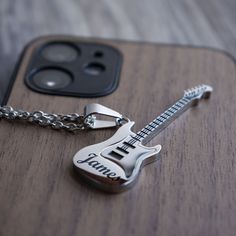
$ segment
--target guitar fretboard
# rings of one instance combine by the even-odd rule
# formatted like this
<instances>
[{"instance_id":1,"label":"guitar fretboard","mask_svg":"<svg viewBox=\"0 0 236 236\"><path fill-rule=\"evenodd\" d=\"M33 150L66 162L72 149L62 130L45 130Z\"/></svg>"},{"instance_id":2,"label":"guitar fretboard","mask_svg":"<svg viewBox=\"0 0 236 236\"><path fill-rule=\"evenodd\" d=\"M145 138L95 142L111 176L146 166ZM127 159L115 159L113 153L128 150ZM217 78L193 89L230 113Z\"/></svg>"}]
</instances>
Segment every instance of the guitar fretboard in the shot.
<instances>
[{"instance_id":1,"label":"guitar fretboard","mask_svg":"<svg viewBox=\"0 0 236 236\"><path fill-rule=\"evenodd\" d=\"M211 86L202 84L196 87L186 90L184 96L168 109L138 132L137 132L135 136L132 136L131 140L126 141L122 147L118 147L124 152L128 150L127 149L131 148L135 149L135 143L137 142L141 142L144 144L146 143L159 133L166 127L175 119L192 105L196 105L201 98L205 98L205 99L209 98L211 93L213 90Z\"/></svg>"},{"instance_id":2,"label":"guitar fretboard","mask_svg":"<svg viewBox=\"0 0 236 236\"><path fill-rule=\"evenodd\" d=\"M131 139L129 143L132 144L136 142L136 141L143 142L148 142L153 136L158 134L160 132L169 124L176 118L185 110L187 109L189 105L192 100L184 97L179 100L173 105L159 116L152 121L136 134L136 136Z\"/></svg>"}]
</instances>

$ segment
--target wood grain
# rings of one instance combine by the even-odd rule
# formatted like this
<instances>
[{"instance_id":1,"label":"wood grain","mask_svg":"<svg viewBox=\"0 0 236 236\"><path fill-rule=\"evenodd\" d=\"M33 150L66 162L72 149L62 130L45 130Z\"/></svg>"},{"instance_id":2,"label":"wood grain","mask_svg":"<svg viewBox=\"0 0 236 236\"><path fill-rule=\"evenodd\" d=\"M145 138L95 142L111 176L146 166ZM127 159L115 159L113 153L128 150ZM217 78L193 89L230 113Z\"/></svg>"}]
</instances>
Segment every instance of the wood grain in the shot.
<instances>
[{"instance_id":1,"label":"wood grain","mask_svg":"<svg viewBox=\"0 0 236 236\"><path fill-rule=\"evenodd\" d=\"M45 96L28 90L23 84L22 76L26 67L22 66L19 72L9 100L9 104L29 110L34 110L38 105L42 110L65 113L75 111L82 112L82 107L89 102L98 102L119 111L136 121L135 130L137 131L180 98L184 89L202 83L210 83L215 89L210 101L203 101L199 106L188 111L148 144L150 145L163 144L160 161L147 166L143 169L138 182L132 189L121 194L110 195L92 188L81 182L72 168L72 157L82 147L99 142L109 137L115 131L101 131L80 133L75 135L24 124L1 121L0 182L0 235L14 236L23 235L146 235L235 235L236 229L235 223L236 215L236 172L235 168L236 126L235 117L236 109L234 91L236 71L233 61L224 54L209 50L120 41L103 41L120 49L124 56L124 62L119 89L107 97L92 99L85 99ZM26 65L28 57L23 61Z\"/></svg>"},{"instance_id":2,"label":"wood grain","mask_svg":"<svg viewBox=\"0 0 236 236\"><path fill-rule=\"evenodd\" d=\"M80 147L100 141L109 137L113 131L79 134L75 136L25 125L1 122L0 153L0 235L95 235L235 235L236 202L235 153L235 100L234 96L235 80L235 71L233 63L226 57L216 52L165 46L161 47L142 45L144 54L140 55L140 45L118 44L122 51L126 52L126 63L133 66L123 68L122 82L123 86L119 88L122 92L98 101L126 114L136 120L136 131L170 105L182 94L182 90L199 82L210 82L215 89L211 100L188 112L152 141L150 145L161 143L163 147L161 161L145 168L137 185L131 191L118 195L107 195L92 189L79 182L71 167L71 158ZM47 34L65 34L156 42L211 47L222 49L235 56L236 52L235 10L236 4L235 0L175 0L128 0L107 0L27 1L0 0L0 94L5 94L6 82L11 75L22 48L35 37ZM52 107L59 100L50 98L50 105L41 96L33 98L27 91L25 97L21 97L22 85L13 91L17 98L10 101L14 105L34 110L28 99L32 98L34 103L40 104L41 109L59 111L60 107ZM81 111L87 100L61 99L64 105L60 111ZM146 62L155 60L155 68ZM129 98L129 103L123 102Z\"/></svg>"},{"instance_id":3,"label":"wood grain","mask_svg":"<svg viewBox=\"0 0 236 236\"><path fill-rule=\"evenodd\" d=\"M49 34L65 34L82 36L123 39L175 44L211 47L222 49L236 57L236 33L235 29L236 17L236 4L235 0L174 0L146 0L145 3L141 0L121 0L117 1L113 0L69 0L65 1L61 0L53 1L22 0L18 1L10 0L0 0L0 94L3 94L6 88L5 81L9 79L22 48L30 41L36 37Z\"/></svg>"}]
</instances>

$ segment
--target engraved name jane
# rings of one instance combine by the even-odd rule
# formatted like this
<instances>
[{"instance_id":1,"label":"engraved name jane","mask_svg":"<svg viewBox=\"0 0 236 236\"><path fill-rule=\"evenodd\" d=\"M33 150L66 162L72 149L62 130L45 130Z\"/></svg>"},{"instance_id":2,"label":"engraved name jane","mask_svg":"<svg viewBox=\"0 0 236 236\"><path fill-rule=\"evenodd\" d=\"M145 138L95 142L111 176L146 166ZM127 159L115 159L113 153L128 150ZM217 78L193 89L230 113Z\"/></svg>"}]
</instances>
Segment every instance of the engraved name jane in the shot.
<instances>
[{"instance_id":1,"label":"engraved name jane","mask_svg":"<svg viewBox=\"0 0 236 236\"><path fill-rule=\"evenodd\" d=\"M84 160L78 160L77 163L80 164L86 164L92 167L92 168L106 176L108 178L114 181L116 181L120 180L120 176L118 176L115 172L111 171L108 167L93 159L98 156L98 155L94 153L90 153L88 158Z\"/></svg>"}]
</instances>

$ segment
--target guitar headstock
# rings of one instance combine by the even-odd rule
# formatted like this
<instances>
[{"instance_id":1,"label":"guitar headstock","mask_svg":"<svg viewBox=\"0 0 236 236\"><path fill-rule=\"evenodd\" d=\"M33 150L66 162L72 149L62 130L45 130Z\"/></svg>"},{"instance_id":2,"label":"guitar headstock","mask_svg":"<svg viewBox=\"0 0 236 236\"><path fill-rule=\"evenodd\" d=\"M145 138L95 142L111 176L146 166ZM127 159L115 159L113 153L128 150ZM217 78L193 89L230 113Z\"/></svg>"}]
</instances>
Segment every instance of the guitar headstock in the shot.
<instances>
[{"instance_id":1,"label":"guitar headstock","mask_svg":"<svg viewBox=\"0 0 236 236\"><path fill-rule=\"evenodd\" d=\"M198 86L197 86L187 90L185 90L184 95L184 97L189 99L192 100L199 100L203 98L205 99L209 98L211 93L213 90L213 88L212 87L208 85L203 84Z\"/></svg>"}]
</instances>

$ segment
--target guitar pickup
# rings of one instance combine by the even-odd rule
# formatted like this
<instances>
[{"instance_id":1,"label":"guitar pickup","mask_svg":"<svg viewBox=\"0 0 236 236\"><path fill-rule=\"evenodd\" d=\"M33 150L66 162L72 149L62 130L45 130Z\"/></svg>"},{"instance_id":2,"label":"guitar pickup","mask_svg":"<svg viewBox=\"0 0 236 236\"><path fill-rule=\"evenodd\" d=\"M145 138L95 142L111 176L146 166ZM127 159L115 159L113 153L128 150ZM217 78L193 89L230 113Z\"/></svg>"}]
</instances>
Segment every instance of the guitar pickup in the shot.
<instances>
[{"instance_id":1,"label":"guitar pickup","mask_svg":"<svg viewBox=\"0 0 236 236\"><path fill-rule=\"evenodd\" d=\"M118 150L126 154L130 153L129 152L123 148L119 147L117 147L117 151Z\"/></svg>"},{"instance_id":2,"label":"guitar pickup","mask_svg":"<svg viewBox=\"0 0 236 236\"><path fill-rule=\"evenodd\" d=\"M128 142L124 142L125 145L133 149L135 148L135 146Z\"/></svg>"},{"instance_id":3,"label":"guitar pickup","mask_svg":"<svg viewBox=\"0 0 236 236\"><path fill-rule=\"evenodd\" d=\"M119 160L120 160L124 157L122 155L114 151L111 151L109 154L110 156Z\"/></svg>"}]
</instances>

